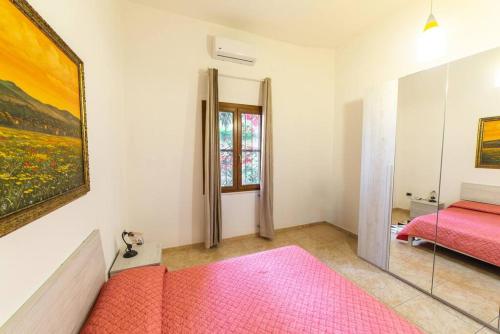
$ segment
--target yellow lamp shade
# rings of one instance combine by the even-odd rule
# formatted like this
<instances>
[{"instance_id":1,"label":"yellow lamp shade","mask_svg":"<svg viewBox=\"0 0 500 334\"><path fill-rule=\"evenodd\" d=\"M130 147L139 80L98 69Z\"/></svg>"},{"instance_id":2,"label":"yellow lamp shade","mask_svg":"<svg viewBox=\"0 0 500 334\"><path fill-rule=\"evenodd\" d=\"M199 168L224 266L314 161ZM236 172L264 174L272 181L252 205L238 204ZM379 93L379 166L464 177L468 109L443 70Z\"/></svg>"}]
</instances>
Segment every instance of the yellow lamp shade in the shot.
<instances>
[{"instance_id":1,"label":"yellow lamp shade","mask_svg":"<svg viewBox=\"0 0 500 334\"><path fill-rule=\"evenodd\" d=\"M425 26L423 32L424 30L424 32L433 28L435 28L439 26L439 25L434 15L431 13L428 18Z\"/></svg>"}]
</instances>

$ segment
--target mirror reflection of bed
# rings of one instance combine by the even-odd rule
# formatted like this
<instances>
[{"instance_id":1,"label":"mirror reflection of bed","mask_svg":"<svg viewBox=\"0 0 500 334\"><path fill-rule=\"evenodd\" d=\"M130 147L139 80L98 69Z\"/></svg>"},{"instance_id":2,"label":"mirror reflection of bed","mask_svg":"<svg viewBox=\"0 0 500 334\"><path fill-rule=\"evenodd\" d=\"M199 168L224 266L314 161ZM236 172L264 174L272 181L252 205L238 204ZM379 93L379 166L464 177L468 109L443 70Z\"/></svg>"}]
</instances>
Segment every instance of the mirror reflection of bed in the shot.
<instances>
[{"instance_id":1,"label":"mirror reflection of bed","mask_svg":"<svg viewBox=\"0 0 500 334\"><path fill-rule=\"evenodd\" d=\"M426 238L432 230L436 246L432 293L462 308L478 318L495 320L498 315L500 301L500 187L487 186L463 183L461 199L438 212L413 218L410 223L406 224L397 232L393 234L393 266L399 269L409 270L422 279L428 276L418 276L419 266L414 260L427 256L433 256L434 241L429 242Z\"/></svg>"},{"instance_id":2,"label":"mirror reflection of bed","mask_svg":"<svg viewBox=\"0 0 500 334\"><path fill-rule=\"evenodd\" d=\"M499 65L500 49L496 49L439 67L414 74L399 80L397 119L390 234L389 271L407 281L486 323L498 321L500 305L500 169L490 168L479 168L475 165L478 136L477 126L480 119L497 116L500 99L500 88L493 89L491 79L491 69Z\"/></svg>"}]
</instances>

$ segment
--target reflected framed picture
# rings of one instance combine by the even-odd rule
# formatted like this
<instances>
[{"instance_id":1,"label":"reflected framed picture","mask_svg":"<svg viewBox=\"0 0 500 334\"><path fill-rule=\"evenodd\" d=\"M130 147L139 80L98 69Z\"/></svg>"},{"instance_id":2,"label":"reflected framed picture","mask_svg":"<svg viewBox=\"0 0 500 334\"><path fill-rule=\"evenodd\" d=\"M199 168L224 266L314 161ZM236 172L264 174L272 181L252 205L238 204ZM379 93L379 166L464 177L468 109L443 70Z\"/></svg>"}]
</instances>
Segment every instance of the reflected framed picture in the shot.
<instances>
[{"instance_id":1,"label":"reflected framed picture","mask_svg":"<svg viewBox=\"0 0 500 334\"><path fill-rule=\"evenodd\" d=\"M83 62L25 0L0 0L0 237L13 231L85 194L90 190L89 179L83 72Z\"/></svg>"},{"instance_id":2,"label":"reflected framed picture","mask_svg":"<svg viewBox=\"0 0 500 334\"><path fill-rule=\"evenodd\" d=\"M500 169L500 116L484 118L479 120L478 135L476 158L476 168L487 168Z\"/></svg>"}]
</instances>

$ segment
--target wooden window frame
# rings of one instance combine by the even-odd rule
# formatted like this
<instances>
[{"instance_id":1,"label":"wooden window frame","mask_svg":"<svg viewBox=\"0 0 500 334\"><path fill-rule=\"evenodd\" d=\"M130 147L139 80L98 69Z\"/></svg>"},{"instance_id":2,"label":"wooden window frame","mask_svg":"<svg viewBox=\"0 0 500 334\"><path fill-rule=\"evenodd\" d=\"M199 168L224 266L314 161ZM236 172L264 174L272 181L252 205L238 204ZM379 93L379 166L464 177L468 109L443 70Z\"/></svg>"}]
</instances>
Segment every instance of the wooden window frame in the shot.
<instances>
[{"instance_id":1,"label":"wooden window frame","mask_svg":"<svg viewBox=\"0 0 500 334\"><path fill-rule=\"evenodd\" d=\"M260 184L250 185L242 185L242 148L241 135L242 129L241 118L241 114L256 114L261 116L261 124L260 128L261 140L262 145L262 107L258 106L232 103L219 102L218 112L232 112L233 114L233 186L229 187L221 187L222 193L243 192L260 190ZM202 128L203 146L204 148L205 130L205 125L206 103L205 99L202 103ZM203 162L205 161L204 150L203 148ZM203 194L205 191L203 181ZM261 146L259 151L261 152L263 146ZM204 162L203 164L203 176L204 174Z\"/></svg>"},{"instance_id":2,"label":"wooden window frame","mask_svg":"<svg viewBox=\"0 0 500 334\"><path fill-rule=\"evenodd\" d=\"M232 170L233 178L233 185L229 187L228 186L224 187L221 183L221 189L222 193L235 192L241 191L239 189L238 167L240 160L238 153L239 142L238 137L239 132L237 118L239 114L238 111L238 107L233 104L219 102L218 112L231 112L233 115L233 150L225 150L233 153L233 172ZM222 149L220 152L222 153Z\"/></svg>"},{"instance_id":3,"label":"wooden window frame","mask_svg":"<svg viewBox=\"0 0 500 334\"><path fill-rule=\"evenodd\" d=\"M233 113L233 186L229 187L221 187L222 193L253 191L260 190L260 184L248 185L243 185L242 182L242 152L243 154L241 137L242 133L242 129L241 114L255 114L261 116L260 135L261 133L261 144L262 142L262 107L258 106L232 103L219 102L219 112L227 111Z\"/></svg>"}]
</instances>

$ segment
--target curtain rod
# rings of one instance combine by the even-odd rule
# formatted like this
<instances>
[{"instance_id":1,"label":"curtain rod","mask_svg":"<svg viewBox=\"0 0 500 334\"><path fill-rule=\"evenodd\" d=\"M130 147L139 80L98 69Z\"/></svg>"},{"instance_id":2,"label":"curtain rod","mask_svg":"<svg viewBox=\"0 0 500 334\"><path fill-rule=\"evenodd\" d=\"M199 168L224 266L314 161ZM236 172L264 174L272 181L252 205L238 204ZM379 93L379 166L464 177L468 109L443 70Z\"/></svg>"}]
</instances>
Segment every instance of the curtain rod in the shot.
<instances>
[{"instance_id":1,"label":"curtain rod","mask_svg":"<svg viewBox=\"0 0 500 334\"><path fill-rule=\"evenodd\" d=\"M219 73L220 78L221 77L225 77L228 78L244 80L251 81L260 82L264 82L264 79L258 79L243 77L231 75L228 75Z\"/></svg>"}]
</instances>

